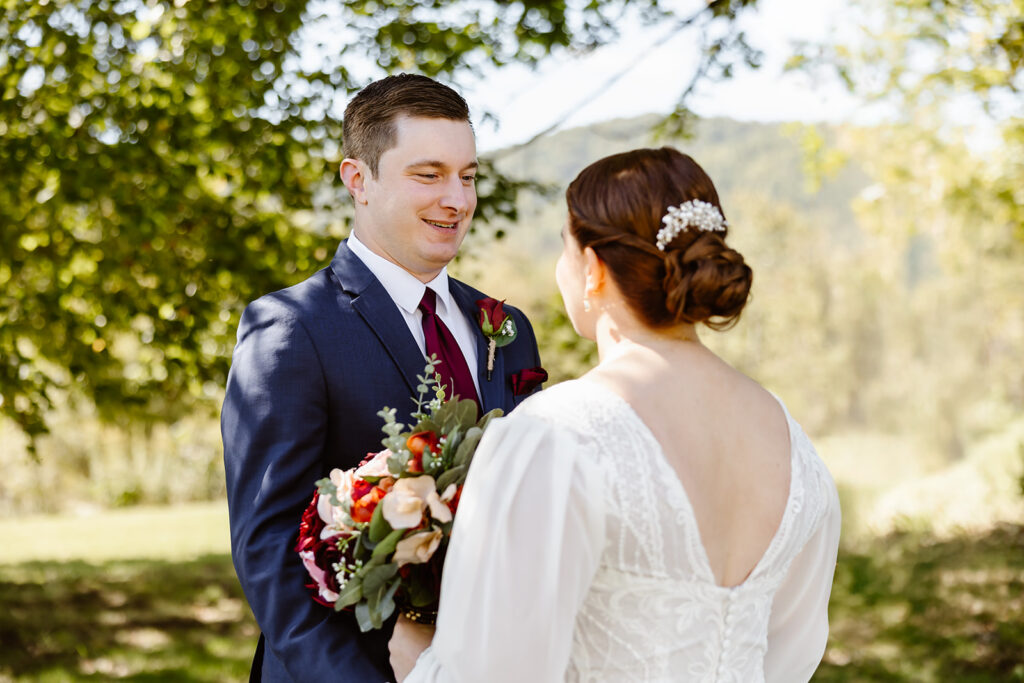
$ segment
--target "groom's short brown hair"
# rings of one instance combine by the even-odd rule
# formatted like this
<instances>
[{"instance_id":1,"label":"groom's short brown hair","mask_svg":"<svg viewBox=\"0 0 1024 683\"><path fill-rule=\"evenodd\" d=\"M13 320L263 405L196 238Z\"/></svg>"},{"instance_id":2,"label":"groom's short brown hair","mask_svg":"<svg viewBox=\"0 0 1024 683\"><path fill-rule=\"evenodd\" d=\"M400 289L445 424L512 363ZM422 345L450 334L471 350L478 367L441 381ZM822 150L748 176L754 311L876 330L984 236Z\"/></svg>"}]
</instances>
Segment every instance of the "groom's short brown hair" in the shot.
<instances>
[{"instance_id":1,"label":"groom's short brown hair","mask_svg":"<svg viewBox=\"0 0 1024 683\"><path fill-rule=\"evenodd\" d=\"M373 176L377 175L381 155L396 144L396 119L400 116L449 119L469 122L469 110L466 101L453 89L425 76L413 74L399 74L373 82L360 91L345 108L343 123L343 153L345 157L359 159L367 164Z\"/></svg>"}]
</instances>

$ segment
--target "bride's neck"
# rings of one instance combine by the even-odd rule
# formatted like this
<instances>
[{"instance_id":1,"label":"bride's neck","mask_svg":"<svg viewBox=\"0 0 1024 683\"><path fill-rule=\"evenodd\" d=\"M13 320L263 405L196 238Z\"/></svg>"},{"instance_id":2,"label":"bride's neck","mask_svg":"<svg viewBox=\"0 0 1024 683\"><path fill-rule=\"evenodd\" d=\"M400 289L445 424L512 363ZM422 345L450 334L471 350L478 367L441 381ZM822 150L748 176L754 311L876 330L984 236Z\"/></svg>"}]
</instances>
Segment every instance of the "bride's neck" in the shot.
<instances>
[{"instance_id":1,"label":"bride's neck","mask_svg":"<svg viewBox=\"0 0 1024 683\"><path fill-rule=\"evenodd\" d=\"M610 362L626 354L646 350L662 356L680 349L684 345L702 347L695 326L685 324L663 329L657 329L646 326L631 315L622 313L615 315L606 312L601 315L597 322L595 332L600 364Z\"/></svg>"}]
</instances>

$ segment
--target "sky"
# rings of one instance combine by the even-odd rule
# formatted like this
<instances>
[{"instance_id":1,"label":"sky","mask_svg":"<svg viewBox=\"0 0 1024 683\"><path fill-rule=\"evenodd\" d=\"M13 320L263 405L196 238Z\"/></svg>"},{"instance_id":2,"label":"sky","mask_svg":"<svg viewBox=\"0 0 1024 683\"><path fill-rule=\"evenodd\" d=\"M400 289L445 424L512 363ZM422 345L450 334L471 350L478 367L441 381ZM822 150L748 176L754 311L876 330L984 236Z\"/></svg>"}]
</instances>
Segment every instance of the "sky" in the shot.
<instances>
[{"instance_id":1,"label":"sky","mask_svg":"<svg viewBox=\"0 0 1024 683\"><path fill-rule=\"evenodd\" d=\"M525 141L566 116L560 130L615 118L670 112L688 81L695 59L691 35L683 31L655 49L649 47L671 31L671 25L643 26L638 22L621 27L622 39L582 57L562 56L547 59L535 71L520 65L508 65L476 85L461 88L473 112L480 150L484 152ZM784 73L784 64L791 52L792 40L825 41L837 31L849 31L847 3L840 0L760 0L755 11L742 21L750 43L764 51L764 63L758 70L743 68L729 81L706 84L689 104L700 116L720 116L749 121L838 121L852 119L858 103L835 79L821 80L802 73ZM628 67L628 72L608 89L602 89L610 77ZM499 126L481 119L482 110L498 114Z\"/></svg>"}]
</instances>

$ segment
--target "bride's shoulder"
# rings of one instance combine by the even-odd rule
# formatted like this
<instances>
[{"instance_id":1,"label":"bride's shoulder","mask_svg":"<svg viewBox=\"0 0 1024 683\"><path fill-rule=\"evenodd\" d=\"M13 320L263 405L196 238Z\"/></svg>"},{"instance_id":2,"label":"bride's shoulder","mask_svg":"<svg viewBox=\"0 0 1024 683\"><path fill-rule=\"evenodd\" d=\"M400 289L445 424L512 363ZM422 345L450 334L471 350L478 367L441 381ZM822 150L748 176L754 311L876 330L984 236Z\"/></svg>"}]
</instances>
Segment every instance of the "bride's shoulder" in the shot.
<instances>
[{"instance_id":1,"label":"bride's shoulder","mask_svg":"<svg viewBox=\"0 0 1024 683\"><path fill-rule=\"evenodd\" d=\"M591 381L576 379L559 383L528 398L513 411L512 416L528 416L555 423L573 426L592 434L596 426L607 423L610 418L623 409L623 401L608 389Z\"/></svg>"}]
</instances>

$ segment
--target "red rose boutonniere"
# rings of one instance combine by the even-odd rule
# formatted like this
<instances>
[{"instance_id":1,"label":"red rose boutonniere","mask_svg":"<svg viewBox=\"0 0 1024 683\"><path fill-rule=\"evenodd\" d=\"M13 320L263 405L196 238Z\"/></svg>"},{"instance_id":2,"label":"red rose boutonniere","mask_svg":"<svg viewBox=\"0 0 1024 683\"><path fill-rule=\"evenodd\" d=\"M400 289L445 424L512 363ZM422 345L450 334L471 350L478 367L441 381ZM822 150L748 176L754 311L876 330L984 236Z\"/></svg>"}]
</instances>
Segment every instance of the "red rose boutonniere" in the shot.
<instances>
[{"instance_id":1,"label":"red rose boutonniere","mask_svg":"<svg viewBox=\"0 0 1024 683\"><path fill-rule=\"evenodd\" d=\"M481 331L488 339L487 378L490 382L493 369L496 349L512 342L516 337L517 331L512 317L504 312L503 307L504 301L498 301L490 297L475 301L479 308L478 319Z\"/></svg>"}]
</instances>

